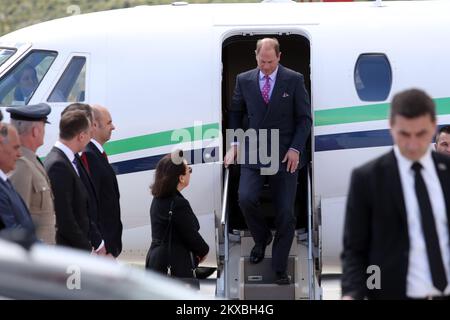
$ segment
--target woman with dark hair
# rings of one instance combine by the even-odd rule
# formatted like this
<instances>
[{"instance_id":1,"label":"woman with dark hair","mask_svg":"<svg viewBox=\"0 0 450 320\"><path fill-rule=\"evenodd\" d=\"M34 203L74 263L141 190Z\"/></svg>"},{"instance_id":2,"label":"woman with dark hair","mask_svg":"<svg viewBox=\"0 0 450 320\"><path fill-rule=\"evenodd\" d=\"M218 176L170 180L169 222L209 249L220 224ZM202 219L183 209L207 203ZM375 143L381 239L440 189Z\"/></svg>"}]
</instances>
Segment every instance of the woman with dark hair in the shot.
<instances>
[{"instance_id":1,"label":"woman with dark hair","mask_svg":"<svg viewBox=\"0 0 450 320\"><path fill-rule=\"evenodd\" d=\"M162 158L157 164L154 183L151 188L153 199L150 210L150 214L152 233L152 242L146 260L146 268L154 270L174 277L185 278L195 278L194 270L200 262L204 260L209 250L208 245L199 233L200 225L189 203L180 192L189 185L192 168L188 166L181 150L177 151Z\"/></svg>"}]
</instances>

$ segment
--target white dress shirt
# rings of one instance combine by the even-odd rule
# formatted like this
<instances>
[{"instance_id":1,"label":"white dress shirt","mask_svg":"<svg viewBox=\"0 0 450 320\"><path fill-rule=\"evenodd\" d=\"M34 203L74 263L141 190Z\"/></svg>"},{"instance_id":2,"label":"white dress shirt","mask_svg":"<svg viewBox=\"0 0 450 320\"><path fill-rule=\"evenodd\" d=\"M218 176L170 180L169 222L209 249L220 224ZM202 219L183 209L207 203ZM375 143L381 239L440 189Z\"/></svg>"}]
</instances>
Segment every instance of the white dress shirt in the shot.
<instances>
[{"instance_id":1,"label":"white dress shirt","mask_svg":"<svg viewBox=\"0 0 450 320\"><path fill-rule=\"evenodd\" d=\"M78 176L80 175L76 166L73 162L75 158L75 154L74 153L71 149L61 142L59 141L57 141L54 146L62 151L67 157L71 163L74 169Z\"/></svg>"},{"instance_id":2,"label":"white dress shirt","mask_svg":"<svg viewBox=\"0 0 450 320\"><path fill-rule=\"evenodd\" d=\"M269 75L269 77L270 89L268 94L269 100L270 100L273 90L276 81L277 75L278 67L277 67L274 72ZM262 91L266 81L264 73L261 71L259 71L259 86L262 93Z\"/></svg>"},{"instance_id":3,"label":"white dress shirt","mask_svg":"<svg viewBox=\"0 0 450 320\"><path fill-rule=\"evenodd\" d=\"M406 211L410 246L409 251L409 261L407 275L406 295L411 298L424 298L428 296L437 296L442 293L433 286L421 222L421 215L415 189L415 174L411 167L413 162L402 155L399 150L398 146L394 146L394 151L398 164ZM447 220L445 200L434 162L431 155L431 147L426 153L418 162L423 166L421 173L426 185L432 208L436 226L443 261L448 281L450 282L450 258L449 235ZM444 292L445 296L450 294L450 286L448 285Z\"/></svg>"},{"instance_id":4,"label":"white dress shirt","mask_svg":"<svg viewBox=\"0 0 450 320\"><path fill-rule=\"evenodd\" d=\"M93 137L90 141L95 145L100 152L101 153L103 154L104 150L104 149L100 143L98 142L97 142Z\"/></svg>"},{"instance_id":5,"label":"white dress shirt","mask_svg":"<svg viewBox=\"0 0 450 320\"><path fill-rule=\"evenodd\" d=\"M2 179L5 183L7 180L7 176L0 168L0 179Z\"/></svg>"}]
</instances>

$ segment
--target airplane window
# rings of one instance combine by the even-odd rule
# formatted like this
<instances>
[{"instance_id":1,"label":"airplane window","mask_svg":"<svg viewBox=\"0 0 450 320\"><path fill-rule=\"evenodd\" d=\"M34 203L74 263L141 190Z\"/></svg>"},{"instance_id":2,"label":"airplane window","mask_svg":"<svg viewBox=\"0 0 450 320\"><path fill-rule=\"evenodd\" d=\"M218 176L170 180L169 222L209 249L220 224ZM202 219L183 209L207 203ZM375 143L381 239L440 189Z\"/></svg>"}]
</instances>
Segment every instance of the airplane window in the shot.
<instances>
[{"instance_id":1,"label":"airplane window","mask_svg":"<svg viewBox=\"0 0 450 320\"><path fill-rule=\"evenodd\" d=\"M360 99L364 101L382 101L386 100L390 92L392 84L392 72L391 67L386 55L382 54L376 54L372 53L370 54L364 54L360 55L356 63L354 75L355 88Z\"/></svg>"},{"instance_id":2,"label":"airplane window","mask_svg":"<svg viewBox=\"0 0 450 320\"><path fill-rule=\"evenodd\" d=\"M23 59L18 63L6 74L0 79L0 106L17 105L27 105L34 93L57 56L57 52L45 51L32 51Z\"/></svg>"},{"instance_id":3,"label":"airplane window","mask_svg":"<svg viewBox=\"0 0 450 320\"><path fill-rule=\"evenodd\" d=\"M16 51L17 50L13 49L0 48L0 66L10 58Z\"/></svg>"},{"instance_id":4,"label":"airplane window","mask_svg":"<svg viewBox=\"0 0 450 320\"><path fill-rule=\"evenodd\" d=\"M52 92L49 98L48 97L48 102L80 102L85 101L86 73L86 57L73 57Z\"/></svg>"}]
</instances>

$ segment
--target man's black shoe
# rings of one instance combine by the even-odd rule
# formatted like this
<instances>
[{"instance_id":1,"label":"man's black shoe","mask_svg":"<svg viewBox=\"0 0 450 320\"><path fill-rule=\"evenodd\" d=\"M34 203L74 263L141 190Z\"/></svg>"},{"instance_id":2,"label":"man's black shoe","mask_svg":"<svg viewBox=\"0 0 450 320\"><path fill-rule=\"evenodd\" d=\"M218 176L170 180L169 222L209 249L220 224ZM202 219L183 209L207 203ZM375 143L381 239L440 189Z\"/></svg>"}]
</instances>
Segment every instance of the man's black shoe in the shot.
<instances>
[{"instance_id":1,"label":"man's black shoe","mask_svg":"<svg viewBox=\"0 0 450 320\"><path fill-rule=\"evenodd\" d=\"M250 263L255 264L256 264L262 261L264 258L266 246L270 244L272 240L272 235L271 233L265 245L257 244L252 248L250 256Z\"/></svg>"},{"instance_id":2,"label":"man's black shoe","mask_svg":"<svg viewBox=\"0 0 450 320\"><path fill-rule=\"evenodd\" d=\"M275 284L282 285L288 285L290 284L290 280L286 272L276 272L276 277Z\"/></svg>"}]
</instances>

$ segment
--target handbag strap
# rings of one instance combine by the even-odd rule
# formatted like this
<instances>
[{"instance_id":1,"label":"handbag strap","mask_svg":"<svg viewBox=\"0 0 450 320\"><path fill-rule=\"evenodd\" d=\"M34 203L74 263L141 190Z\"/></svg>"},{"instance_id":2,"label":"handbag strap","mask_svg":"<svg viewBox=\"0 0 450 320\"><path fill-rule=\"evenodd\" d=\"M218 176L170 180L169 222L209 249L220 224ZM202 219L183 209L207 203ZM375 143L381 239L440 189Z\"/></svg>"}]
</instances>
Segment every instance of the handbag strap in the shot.
<instances>
[{"instance_id":1,"label":"handbag strap","mask_svg":"<svg viewBox=\"0 0 450 320\"><path fill-rule=\"evenodd\" d=\"M169 239L168 240L168 260L167 273L170 277L171 275L171 254L172 234L172 220L173 210L174 200L172 200L170 206L168 214L168 224L164 238L166 238L167 232L168 232Z\"/></svg>"}]
</instances>

